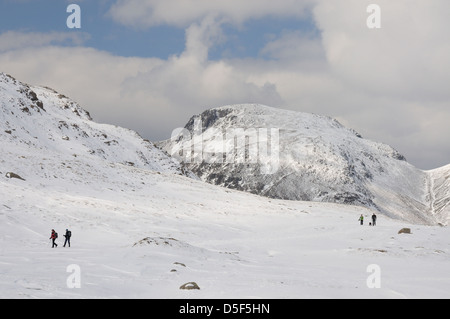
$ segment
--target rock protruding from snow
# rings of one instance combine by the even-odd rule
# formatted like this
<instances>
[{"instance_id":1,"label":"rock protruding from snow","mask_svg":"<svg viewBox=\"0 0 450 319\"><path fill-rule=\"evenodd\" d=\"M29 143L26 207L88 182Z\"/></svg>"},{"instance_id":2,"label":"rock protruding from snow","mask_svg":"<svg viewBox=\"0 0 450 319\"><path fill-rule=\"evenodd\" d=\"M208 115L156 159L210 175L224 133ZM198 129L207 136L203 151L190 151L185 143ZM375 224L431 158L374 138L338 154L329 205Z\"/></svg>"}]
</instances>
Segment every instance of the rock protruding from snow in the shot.
<instances>
[{"instance_id":1,"label":"rock protruding from snow","mask_svg":"<svg viewBox=\"0 0 450 319\"><path fill-rule=\"evenodd\" d=\"M411 229L409 228L403 228L399 230L398 233L399 234L411 234Z\"/></svg>"},{"instance_id":2,"label":"rock protruding from snow","mask_svg":"<svg viewBox=\"0 0 450 319\"><path fill-rule=\"evenodd\" d=\"M188 282L180 286L180 289L185 290L200 290L200 288L196 282Z\"/></svg>"},{"instance_id":3,"label":"rock protruding from snow","mask_svg":"<svg viewBox=\"0 0 450 319\"><path fill-rule=\"evenodd\" d=\"M21 176L17 174L12 172L7 172L5 176L10 179L13 178L25 181L25 179L21 177Z\"/></svg>"}]
</instances>

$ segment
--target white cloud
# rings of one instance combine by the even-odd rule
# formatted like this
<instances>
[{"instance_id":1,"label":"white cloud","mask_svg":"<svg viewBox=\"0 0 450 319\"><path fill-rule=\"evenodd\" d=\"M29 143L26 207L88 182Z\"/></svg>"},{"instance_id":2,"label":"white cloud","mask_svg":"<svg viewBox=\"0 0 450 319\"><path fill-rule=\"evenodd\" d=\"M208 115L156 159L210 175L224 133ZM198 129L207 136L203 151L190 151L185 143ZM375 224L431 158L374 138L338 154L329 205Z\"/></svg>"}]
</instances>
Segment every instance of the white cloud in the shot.
<instances>
[{"instance_id":1,"label":"white cloud","mask_svg":"<svg viewBox=\"0 0 450 319\"><path fill-rule=\"evenodd\" d=\"M305 15L305 9L309 7L314 0L283 0L282 3L271 0L247 0L243 1L239 0L159 0L118 0L110 9L109 14L114 20L125 25L141 28L145 28L157 25L171 25L181 27L186 27L209 16L221 19L225 19L229 22L240 24L249 19L258 19L268 16L297 17L301 17Z\"/></svg>"},{"instance_id":2,"label":"white cloud","mask_svg":"<svg viewBox=\"0 0 450 319\"><path fill-rule=\"evenodd\" d=\"M212 106L244 102L255 102L273 104L279 104L281 99L272 83L255 84L248 80L248 75L240 71L224 61L208 61L208 50L220 33L215 20L206 20L199 24L194 24L186 30L186 49L180 56L173 56L166 60L154 58L133 58L119 57L95 49L76 47L41 46L36 48L26 47L12 51L0 53L0 64L4 71L28 83L48 86L76 100L92 114L96 120L120 125L137 130L143 135L155 139L169 138L172 130L185 124L192 115Z\"/></svg>"},{"instance_id":3,"label":"white cloud","mask_svg":"<svg viewBox=\"0 0 450 319\"><path fill-rule=\"evenodd\" d=\"M442 136L450 136L450 127L444 123L450 121L450 92L447 87L450 82L450 21L447 16L450 11L450 2L443 0L422 1L418 0L400 0L396 1L380 0L376 2L381 7L381 29L368 29L365 21L369 15L365 10L369 2L354 0L342 1L319 1L313 12L322 36L322 41L326 54L331 77L344 87L343 95L335 100L341 109L341 115L351 126L364 132L368 137L392 144L407 155L412 162L422 167L431 167L448 163L450 156L450 148ZM342 105L342 101L349 101L348 105Z\"/></svg>"},{"instance_id":4,"label":"white cloud","mask_svg":"<svg viewBox=\"0 0 450 319\"><path fill-rule=\"evenodd\" d=\"M115 56L108 53L89 48L73 47L44 46L36 48L25 48L0 54L0 63L3 71L29 84L48 86L70 97L78 102L85 108L99 121L109 123L120 124L133 129L133 121L145 117L138 114L145 105L133 105L124 97L123 82L128 78L133 77L142 72L146 72L162 62L157 59L128 58Z\"/></svg>"},{"instance_id":5,"label":"white cloud","mask_svg":"<svg viewBox=\"0 0 450 319\"><path fill-rule=\"evenodd\" d=\"M365 10L368 4L364 1L350 0L345 2L333 1L320 1L314 11L317 22L322 31L323 44L326 51L329 64L334 73L356 89L363 90L369 94L396 97L406 99L426 101L430 99L450 99L450 91L445 88L450 81L450 21L447 14L450 10L450 2L443 0L422 1L418 0L403 0L395 1L381 0L377 2L381 9L381 29L369 29L366 25L367 14Z\"/></svg>"},{"instance_id":6,"label":"white cloud","mask_svg":"<svg viewBox=\"0 0 450 319\"><path fill-rule=\"evenodd\" d=\"M0 34L0 52L3 52L27 47L34 48L44 46L60 44L64 43L74 45L82 45L90 36L86 33L79 32L75 33L65 32L52 32L48 33L36 32L27 32L27 33L15 31L8 31Z\"/></svg>"}]
</instances>

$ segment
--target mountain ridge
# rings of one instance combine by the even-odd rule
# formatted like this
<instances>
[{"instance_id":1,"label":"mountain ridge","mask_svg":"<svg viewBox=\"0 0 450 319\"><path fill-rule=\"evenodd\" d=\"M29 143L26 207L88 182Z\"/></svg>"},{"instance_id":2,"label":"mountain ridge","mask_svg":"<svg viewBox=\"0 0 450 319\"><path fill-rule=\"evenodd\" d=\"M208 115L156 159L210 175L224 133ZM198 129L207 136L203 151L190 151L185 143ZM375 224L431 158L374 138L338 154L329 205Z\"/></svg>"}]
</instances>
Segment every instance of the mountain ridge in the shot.
<instances>
[{"instance_id":1,"label":"mountain ridge","mask_svg":"<svg viewBox=\"0 0 450 319\"><path fill-rule=\"evenodd\" d=\"M82 108L78 103L50 88L30 85L21 82L9 75L0 72L0 118L2 125L0 132L0 141L4 146L6 152L17 153L19 148L24 148L23 152L28 154L42 152L43 156L50 156L54 153L73 160L79 157L86 157L150 170L185 175L194 176L190 172L186 171L181 164L134 131L116 126L94 122L89 113Z\"/></svg>"},{"instance_id":2,"label":"mountain ridge","mask_svg":"<svg viewBox=\"0 0 450 319\"><path fill-rule=\"evenodd\" d=\"M440 173L447 170L423 171L408 163L405 157L389 145L364 139L361 135L354 130L345 127L335 119L327 116L283 110L259 104L237 104L210 109L192 117L181 132L174 132L172 139L155 143L181 161L185 162L188 168L206 182L278 199L333 202L338 203L360 205L377 210L391 217L411 220L415 222L428 224L447 223L449 208L449 189L442 186L439 193L433 186L435 180L440 181ZM257 152L262 144L271 144L269 130L278 130L279 143L277 168L273 174L262 174L260 169L273 159L265 152ZM246 162L253 150L258 159ZM240 160L234 162L226 159L231 158L237 159L236 154L241 155ZM438 215L433 209L435 200L438 204ZM440 182L447 185L448 178ZM262 131L264 139L258 140ZM228 139L227 131L232 133Z\"/></svg>"},{"instance_id":3,"label":"mountain ridge","mask_svg":"<svg viewBox=\"0 0 450 319\"><path fill-rule=\"evenodd\" d=\"M9 177L15 174L26 180L31 179L37 185L42 185L42 179L64 178L73 183L86 183L90 171L82 166L92 165L91 169L101 172L98 166L125 166L160 173L181 175L213 184L276 199L310 201L357 205L376 210L390 217L422 224L448 224L450 208L450 165L430 171L423 171L409 164L403 155L388 145L367 140L351 128L347 128L331 117L278 109L258 104L241 104L209 109L193 117L171 139L159 142L146 141L137 133L129 129L94 122L89 113L73 100L49 88L25 84L6 74L0 72L0 140L4 150L0 165L0 174Z\"/></svg>"}]
</instances>

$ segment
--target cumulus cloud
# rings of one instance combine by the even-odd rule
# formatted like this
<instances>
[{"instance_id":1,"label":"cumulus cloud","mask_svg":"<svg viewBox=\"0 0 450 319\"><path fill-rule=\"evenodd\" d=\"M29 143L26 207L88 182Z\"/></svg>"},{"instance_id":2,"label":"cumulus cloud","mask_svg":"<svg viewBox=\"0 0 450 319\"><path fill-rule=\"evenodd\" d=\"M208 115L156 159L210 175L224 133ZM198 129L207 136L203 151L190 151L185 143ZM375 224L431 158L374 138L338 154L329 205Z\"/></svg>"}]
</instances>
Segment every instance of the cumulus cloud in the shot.
<instances>
[{"instance_id":1,"label":"cumulus cloud","mask_svg":"<svg viewBox=\"0 0 450 319\"><path fill-rule=\"evenodd\" d=\"M115 56L109 53L90 48L51 46L31 47L27 45L12 51L0 53L0 64L5 72L9 73L21 80L34 84L49 86L73 98L89 111L97 121L121 125L137 130L141 135L155 140L169 138L173 129L184 125L191 116L210 107L246 102L255 102L278 105L281 100L274 84L267 82L256 84L248 80L248 74L223 61L208 61L208 51L221 37L220 23L213 19L207 19L186 29L186 44L183 54L172 56L166 60L155 58L136 58ZM26 38L30 35L26 33L18 36Z\"/></svg>"},{"instance_id":2,"label":"cumulus cloud","mask_svg":"<svg viewBox=\"0 0 450 319\"><path fill-rule=\"evenodd\" d=\"M374 30L366 27L365 20L367 16L365 9L367 5L364 1L350 0L342 4L341 2L321 1L314 9L315 16L322 33L323 42L330 67L342 80L346 81L351 85L374 95L383 95L400 96L406 99L426 101L430 99L449 99L450 93L445 87L450 79L450 56L449 29L450 25L447 14L450 9L450 3L446 1L433 0L424 2L416 0L412 1L400 0L395 2L384 0L377 1L382 13L382 28Z\"/></svg>"},{"instance_id":3,"label":"cumulus cloud","mask_svg":"<svg viewBox=\"0 0 450 319\"><path fill-rule=\"evenodd\" d=\"M341 115L355 128L359 128L372 138L377 138L398 147L408 158L421 167L428 167L445 164L450 156L450 150L442 137L450 134L449 126L442 123L450 119L450 92L447 88L450 81L450 40L449 36L450 24L447 14L450 9L449 1L433 0L425 2L417 0L400 0L395 2L384 0L376 1L381 9L381 29L369 29L366 25L367 14L365 10L368 4L364 1L350 0L344 2L319 1L314 10L314 15L321 32L322 43L325 50L331 77L335 78L345 89L347 95L356 97L355 101L341 108ZM439 157L431 149L440 150Z\"/></svg>"},{"instance_id":4,"label":"cumulus cloud","mask_svg":"<svg viewBox=\"0 0 450 319\"><path fill-rule=\"evenodd\" d=\"M109 53L90 48L78 47L45 46L36 48L27 47L13 51L5 52L0 54L0 63L3 71L10 74L20 80L30 84L48 86L70 97L78 102L92 114L97 121L126 126L124 127L135 128L133 121L139 124L140 112L147 111L144 104L138 105L133 105L124 97L122 88L123 82L127 78L135 76L141 72L145 72L162 62L158 59L130 58L115 56Z\"/></svg>"},{"instance_id":5,"label":"cumulus cloud","mask_svg":"<svg viewBox=\"0 0 450 319\"><path fill-rule=\"evenodd\" d=\"M226 20L231 23L235 23L240 24L249 19L259 19L267 16L304 17L306 9L315 1L311 0L285 0L281 3L271 0L248 0L244 1L238 0L185 0L181 1L177 0L118 0L111 8L108 14L119 23L130 26L141 28L146 28L157 25L172 25L180 27L186 27L209 16Z\"/></svg>"},{"instance_id":6,"label":"cumulus cloud","mask_svg":"<svg viewBox=\"0 0 450 319\"><path fill-rule=\"evenodd\" d=\"M158 109L158 114L172 121L172 126L166 125L166 139L174 128L173 124L178 122L178 126L184 126L185 122L194 114L199 113L208 108L237 103L268 103L275 106L280 104L282 100L274 84L266 81L258 84L250 80L248 74L226 61L210 61L207 56L210 49L221 37L220 23L207 17L199 24L194 23L186 29L186 41L185 50L181 55L171 57L157 66L146 72L142 72L137 76L126 79L123 84L127 96L137 104L144 100L152 100L151 104Z\"/></svg>"}]
</instances>

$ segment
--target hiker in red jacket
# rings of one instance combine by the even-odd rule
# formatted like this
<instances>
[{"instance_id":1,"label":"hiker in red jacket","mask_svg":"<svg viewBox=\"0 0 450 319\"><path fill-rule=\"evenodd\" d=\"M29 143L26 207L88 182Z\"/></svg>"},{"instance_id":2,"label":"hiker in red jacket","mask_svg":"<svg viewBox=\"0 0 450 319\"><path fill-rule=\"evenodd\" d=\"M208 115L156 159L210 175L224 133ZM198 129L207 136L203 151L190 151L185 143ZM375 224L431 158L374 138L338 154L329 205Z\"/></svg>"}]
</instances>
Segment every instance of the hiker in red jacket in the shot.
<instances>
[{"instance_id":1,"label":"hiker in red jacket","mask_svg":"<svg viewBox=\"0 0 450 319\"><path fill-rule=\"evenodd\" d=\"M58 237L58 235L54 229L52 229L51 235L50 239L52 240L52 247L53 249L56 245L56 247L58 246L55 242L55 241Z\"/></svg>"}]
</instances>

